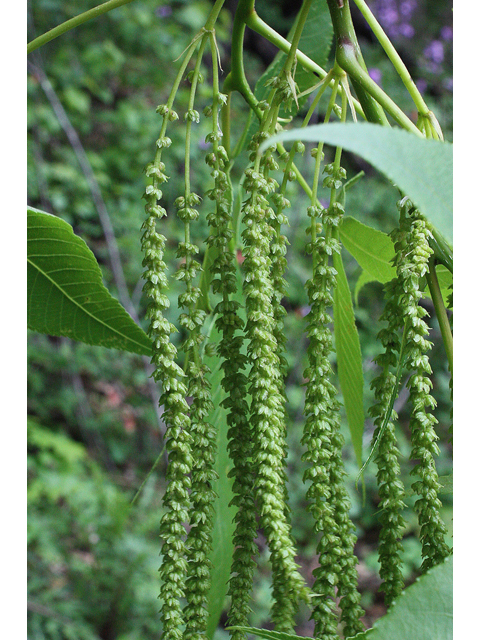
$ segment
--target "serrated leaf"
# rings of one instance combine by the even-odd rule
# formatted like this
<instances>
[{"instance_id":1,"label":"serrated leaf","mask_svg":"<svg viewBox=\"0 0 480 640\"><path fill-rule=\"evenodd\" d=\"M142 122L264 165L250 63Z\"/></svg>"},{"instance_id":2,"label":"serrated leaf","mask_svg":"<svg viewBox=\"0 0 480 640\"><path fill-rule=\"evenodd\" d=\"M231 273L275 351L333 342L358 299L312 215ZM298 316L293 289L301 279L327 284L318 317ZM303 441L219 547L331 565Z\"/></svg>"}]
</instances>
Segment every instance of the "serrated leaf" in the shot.
<instances>
[{"instance_id":1,"label":"serrated leaf","mask_svg":"<svg viewBox=\"0 0 480 640\"><path fill-rule=\"evenodd\" d=\"M407 195L443 236L451 243L453 235L453 144L421 138L412 133L396 128L391 128L369 123L329 123L285 131L273 136L261 145L260 152L269 146L281 142L301 140L312 142L322 141L328 144L339 146L362 157L397 185L399 189Z\"/></svg>"},{"instance_id":2,"label":"serrated leaf","mask_svg":"<svg viewBox=\"0 0 480 640\"><path fill-rule=\"evenodd\" d=\"M447 558L443 563L431 569L403 592L392 606L387 614L378 620L370 630L355 636L355 640L419 640L453 640L453 558Z\"/></svg>"},{"instance_id":3,"label":"serrated leaf","mask_svg":"<svg viewBox=\"0 0 480 640\"><path fill-rule=\"evenodd\" d=\"M388 282L396 276L396 271L391 262L395 255L394 244L388 235L360 222L352 217L346 216L339 228L339 236L344 247L355 259L365 272L374 280L384 283Z\"/></svg>"},{"instance_id":4,"label":"serrated leaf","mask_svg":"<svg viewBox=\"0 0 480 640\"><path fill-rule=\"evenodd\" d=\"M227 445L228 441L227 434L228 428L225 408L220 405L226 395L221 385L223 374L219 364L211 376L211 380L215 410L209 420L217 428L217 453L215 467L218 477L214 484L213 488L217 496L214 507L215 511L212 535L212 551L210 555L211 567L211 586L208 597L208 609L207 638L212 639L219 622L227 592L233 553L233 541L235 509L229 504L233 497L232 484L232 479L228 477L232 464L228 455Z\"/></svg>"},{"instance_id":5,"label":"serrated leaf","mask_svg":"<svg viewBox=\"0 0 480 640\"><path fill-rule=\"evenodd\" d=\"M335 253L333 259L333 266L337 272L334 299L334 322L335 348L337 356L338 375L353 446L358 465L362 467L362 446L364 425L363 388L364 382L362 364L362 357L358 332L356 327L351 294L340 254Z\"/></svg>"},{"instance_id":6,"label":"serrated leaf","mask_svg":"<svg viewBox=\"0 0 480 640\"><path fill-rule=\"evenodd\" d=\"M304 636L298 636L295 634L284 632L280 632L263 629L252 627L233 626L227 629L237 630L242 631L249 634L263 638L266 640L303 640Z\"/></svg>"},{"instance_id":7,"label":"serrated leaf","mask_svg":"<svg viewBox=\"0 0 480 640\"><path fill-rule=\"evenodd\" d=\"M215 409L209 420L217 429L217 452L215 467L218 477L213 486L215 492L217 496L214 505L215 511L212 534L212 550L209 557L211 564L211 586L208 596L208 608L207 637L211 640L218 625L225 601L233 554L233 545L234 521L235 509L229 505L233 497L232 484L232 479L227 476L232 464L228 455L227 445L228 441L227 435L228 427L225 407L220 406L226 395L221 385L223 374L219 363L210 376L212 390L212 398ZM213 342L219 339L215 329L215 333L212 337Z\"/></svg>"},{"instance_id":8,"label":"serrated leaf","mask_svg":"<svg viewBox=\"0 0 480 640\"><path fill-rule=\"evenodd\" d=\"M354 293L354 297L355 305L358 305L358 297L361 290L365 285L371 282L376 282L377 280L366 271L363 269L359 276L355 285Z\"/></svg>"},{"instance_id":9,"label":"serrated leaf","mask_svg":"<svg viewBox=\"0 0 480 640\"><path fill-rule=\"evenodd\" d=\"M447 558L443 563L431 569L403 592L385 615L378 620L371 629L354 636L354 640L453 640L453 558ZM233 627L247 633L268 640L298 640L304 637L287 633L249 627Z\"/></svg>"},{"instance_id":10,"label":"serrated leaf","mask_svg":"<svg viewBox=\"0 0 480 640\"><path fill-rule=\"evenodd\" d=\"M151 355L151 341L144 331L140 328L117 300L113 298L103 284L101 270L92 252L81 238L75 235L71 226L63 220L53 215L28 207L27 212L27 276L28 294L27 325L32 330L54 336L64 336L88 344L107 347L144 355Z\"/></svg>"},{"instance_id":11,"label":"serrated leaf","mask_svg":"<svg viewBox=\"0 0 480 640\"><path fill-rule=\"evenodd\" d=\"M208 597L208 608L207 637L212 640L225 604L234 549L233 542L236 508L230 504L233 497L233 478L227 477L233 465L228 453L228 435L227 412L221 404L226 395L221 383L223 378L223 370L217 356L205 358L205 363L213 370L210 377L214 410L209 420L217 428L217 454L215 467L218 477L213 487L217 497L214 504L215 514L212 535L212 550L209 557L212 564L211 575L211 586ZM238 262L236 266L237 286L237 292L231 297L238 302L242 302L241 274ZM217 344L222 337L214 325L209 336L209 343ZM240 315L244 321L244 309L239 309Z\"/></svg>"}]
</instances>

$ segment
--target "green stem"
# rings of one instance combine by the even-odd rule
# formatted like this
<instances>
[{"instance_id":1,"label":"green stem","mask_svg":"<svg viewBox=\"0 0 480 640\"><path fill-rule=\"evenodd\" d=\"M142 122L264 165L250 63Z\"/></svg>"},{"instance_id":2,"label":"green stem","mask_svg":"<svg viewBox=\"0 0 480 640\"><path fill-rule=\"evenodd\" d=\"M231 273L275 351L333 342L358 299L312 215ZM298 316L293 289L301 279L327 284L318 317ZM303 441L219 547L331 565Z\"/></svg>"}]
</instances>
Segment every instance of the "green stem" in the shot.
<instances>
[{"instance_id":1,"label":"green stem","mask_svg":"<svg viewBox=\"0 0 480 640\"><path fill-rule=\"evenodd\" d=\"M322 155L324 143L323 142L319 142L317 149L313 180L311 194L310 196L312 205L315 205L317 201L317 193L320 174L321 157ZM339 78L336 76L334 87L331 94L324 119L324 124L328 123L331 115L339 86ZM316 221L312 217L312 244L315 240Z\"/></svg>"},{"instance_id":2,"label":"green stem","mask_svg":"<svg viewBox=\"0 0 480 640\"><path fill-rule=\"evenodd\" d=\"M45 44L76 27L109 11L126 4L132 2L132 0L108 0L108 1L89 10L61 24L31 41L27 46L27 55Z\"/></svg>"},{"instance_id":3,"label":"green stem","mask_svg":"<svg viewBox=\"0 0 480 640\"><path fill-rule=\"evenodd\" d=\"M328 6L330 13L336 41L336 59L340 66L346 70L351 76L352 84L365 113L366 119L371 122L377 123L385 126L389 124L384 112L382 108L371 94L357 80L356 76L346 69L342 63L340 56L342 43L349 42L353 48L354 58L359 68L363 69L368 77L367 68L362 55L356 36L351 16L349 4L349 0L327 0Z\"/></svg>"},{"instance_id":4,"label":"green stem","mask_svg":"<svg viewBox=\"0 0 480 640\"><path fill-rule=\"evenodd\" d=\"M288 54L292 47L291 43L280 35L259 17L254 10L248 14L246 25L254 31L276 46L281 51ZM297 49L296 56L298 61L304 69L313 73L323 80L327 75L326 71L301 51ZM355 109L359 116L366 118L364 111L358 100L354 99L353 102ZM333 79L329 81L329 86L333 88ZM339 90L340 94L342 90L340 86Z\"/></svg>"},{"instance_id":5,"label":"green stem","mask_svg":"<svg viewBox=\"0 0 480 640\"><path fill-rule=\"evenodd\" d=\"M360 87L384 109L385 109L400 126L406 130L420 137L424 137L415 125L396 104L373 80L360 64L355 54L355 48L351 40L345 38L338 42L337 48L336 59L340 67L344 69L350 77L358 96L358 87ZM377 119L371 121L383 124L388 124L388 121L381 122ZM370 120L368 111L363 104L368 119Z\"/></svg>"},{"instance_id":6,"label":"green stem","mask_svg":"<svg viewBox=\"0 0 480 640\"><path fill-rule=\"evenodd\" d=\"M284 70L287 74L291 71L296 55L298 46L305 24L307 20L309 11L313 0L304 0L299 14L298 21L292 40L291 46L284 65Z\"/></svg>"},{"instance_id":7,"label":"green stem","mask_svg":"<svg viewBox=\"0 0 480 640\"><path fill-rule=\"evenodd\" d=\"M428 227L432 235L429 241L430 246L434 251L434 258L436 262L443 264L453 275L453 253L451 247L442 235L432 225L428 224Z\"/></svg>"},{"instance_id":8,"label":"green stem","mask_svg":"<svg viewBox=\"0 0 480 640\"><path fill-rule=\"evenodd\" d=\"M136 502L139 496L148 480L160 461L164 454L165 453L166 445L164 445L161 451L143 481L132 500L131 499L130 505L133 506Z\"/></svg>"},{"instance_id":9,"label":"green stem","mask_svg":"<svg viewBox=\"0 0 480 640\"><path fill-rule=\"evenodd\" d=\"M427 282L434 306L448 360L450 372L453 376L453 338L445 306L443 300L436 272L435 268L434 259L431 258L429 262L429 270L426 275Z\"/></svg>"},{"instance_id":10,"label":"green stem","mask_svg":"<svg viewBox=\"0 0 480 640\"><path fill-rule=\"evenodd\" d=\"M223 138L223 145L226 151L229 158L231 157L231 104L232 94L231 92L227 94L227 103L223 107L221 113L222 126Z\"/></svg>"},{"instance_id":11,"label":"green stem","mask_svg":"<svg viewBox=\"0 0 480 640\"><path fill-rule=\"evenodd\" d=\"M220 12L226 0L217 0L212 8L205 24L204 29L207 31L213 30L217 19ZM214 53L212 50L212 56Z\"/></svg>"},{"instance_id":12,"label":"green stem","mask_svg":"<svg viewBox=\"0 0 480 640\"><path fill-rule=\"evenodd\" d=\"M407 68L379 23L364 0L354 0L355 3L367 22L400 77L416 106L419 114L428 117L429 110L421 94L415 84Z\"/></svg>"},{"instance_id":13,"label":"green stem","mask_svg":"<svg viewBox=\"0 0 480 640\"><path fill-rule=\"evenodd\" d=\"M243 51L244 35L248 17L251 12L254 12L254 0L239 0L234 19L232 30L231 55L231 70L225 79L222 91L227 94L234 90L238 91L242 95L249 106L255 113L260 120L262 115L257 105L257 101L249 85L244 71L243 56Z\"/></svg>"}]
</instances>

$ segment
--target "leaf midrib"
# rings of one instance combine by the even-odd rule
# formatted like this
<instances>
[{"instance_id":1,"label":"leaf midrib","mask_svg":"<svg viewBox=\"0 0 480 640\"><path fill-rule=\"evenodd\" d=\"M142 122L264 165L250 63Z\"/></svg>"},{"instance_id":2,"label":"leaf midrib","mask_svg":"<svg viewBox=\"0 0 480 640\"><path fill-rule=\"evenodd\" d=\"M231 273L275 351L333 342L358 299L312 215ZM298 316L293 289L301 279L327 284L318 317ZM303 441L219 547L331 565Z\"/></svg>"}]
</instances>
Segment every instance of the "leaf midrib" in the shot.
<instances>
[{"instance_id":1,"label":"leaf midrib","mask_svg":"<svg viewBox=\"0 0 480 640\"><path fill-rule=\"evenodd\" d=\"M133 339L127 336L94 315L81 305L73 298L52 278L34 262L27 256L27 263L31 264L34 269L45 278L59 291L76 307L82 311L94 321L106 329L115 333L126 341L139 346L145 348L144 344Z\"/></svg>"}]
</instances>

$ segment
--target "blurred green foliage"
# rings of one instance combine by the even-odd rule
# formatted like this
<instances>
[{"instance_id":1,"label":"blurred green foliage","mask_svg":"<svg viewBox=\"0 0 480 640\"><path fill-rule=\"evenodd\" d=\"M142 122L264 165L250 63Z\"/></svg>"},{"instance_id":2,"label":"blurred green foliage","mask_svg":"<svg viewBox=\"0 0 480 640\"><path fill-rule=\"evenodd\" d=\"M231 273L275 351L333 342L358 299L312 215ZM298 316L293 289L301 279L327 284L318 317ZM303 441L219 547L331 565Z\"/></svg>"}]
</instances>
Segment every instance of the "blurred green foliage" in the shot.
<instances>
[{"instance_id":1,"label":"blurred green foliage","mask_svg":"<svg viewBox=\"0 0 480 640\"><path fill-rule=\"evenodd\" d=\"M147 369L141 357L31 333L29 337L28 388L28 499L29 640L69 639L142 640L158 638L158 534L165 467L164 458L150 477L133 508L129 503L162 449L161 429L151 395ZM144 166L152 159L160 121L154 107L165 101L177 67L175 62L202 24L211 5L207 0L138 0L68 33L29 56L28 97L28 204L52 212L68 221L96 254L109 291L117 293L108 249L90 187L36 71L43 69L83 146L107 208L119 248L129 293L143 325L144 307L139 230L143 217ZM306 200L293 183L287 195L294 203L289 212L289 297L285 300L288 372L289 452L288 464L293 525L303 571L309 581L315 565L310 516L305 509L301 436L306 339L303 332L307 300L304 287L310 268L305 252ZM451 23L450 2L420 1L413 18L418 38L394 40L416 80L421 79L429 102L443 126L447 139L451 139L451 48L446 40L442 68L432 69L424 50ZM359 577L368 624L384 612L376 559L378 501L372 469L366 474L366 499L353 487L358 468L350 445L344 451L354 521L358 528ZM347 214L386 232L396 221L396 191L359 159L346 155L348 178L365 169L366 175L347 195ZM434 384L442 452L437 464L440 475L450 472L451 458L448 374L436 319L432 320ZM383 305L381 287L371 282L360 290L356 313L367 385L374 376L375 338ZM91 1L29 0L28 7L28 40L96 4ZM405 91L358 17L360 43L368 66L381 72L381 84L403 108L409 108ZM184 125L173 127L164 197L169 212L181 188ZM265 546L260 536L260 570L256 578L251 625L261 627L268 619L270 588ZM290 29L297 3L257 1L258 14L284 35ZM413 581L422 560L413 517L409 522L404 545L406 580ZM192 150L193 190L209 181L209 170L203 160L205 131L200 123ZM245 62L251 87L265 69L268 49L256 52L257 40L250 38ZM406 420L404 389L399 398L400 427L399 435L404 481L409 484L409 438ZM172 273L176 244L183 231L172 215L162 221ZM222 13L217 34L224 70L228 70L231 14ZM352 292L361 269L353 260L344 261ZM233 122L245 123L247 113L240 99L234 98ZM313 160L307 151L300 166L308 179L313 171ZM310 622L300 615L298 634L311 635ZM451 524L451 497L444 495L444 517ZM367 420L364 447L368 446L374 428ZM365 409L372 403L373 395L366 386ZM173 283L169 294L173 303L179 295ZM178 99L185 102L187 88L182 86ZM175 322L176 304L172 304L169 319ZM208 101L208 81L200 91ZM424 304L430 313L434 310L427 299ZM207 235L207 225L198 232ZM346 423L342 427L348 443Z\"/></svg>"}]
</instances>

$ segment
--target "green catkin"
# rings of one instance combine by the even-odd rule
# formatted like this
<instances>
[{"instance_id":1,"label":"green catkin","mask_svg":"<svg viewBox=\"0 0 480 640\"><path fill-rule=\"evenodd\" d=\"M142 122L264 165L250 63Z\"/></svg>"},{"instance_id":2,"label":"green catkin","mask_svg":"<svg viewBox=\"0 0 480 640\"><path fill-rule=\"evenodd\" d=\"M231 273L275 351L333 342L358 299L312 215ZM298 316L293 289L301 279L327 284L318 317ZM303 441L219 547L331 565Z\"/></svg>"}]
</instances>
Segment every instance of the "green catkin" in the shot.
<instances>
[{"instance_id":1,"label":"green catkin","mask_svg":"<svg viewBox=\"0 0 480 640\"><path fill-rule=\"evenodd\" d=\"M205 637L208 617L207 598L210 586L210 560L215 494L212 487L217 476L214 469L216 446L216 431L207 419L212 407L210 383L208 379L209 369L202 363L199 347L204 338L201 332L206 313L197 306L202 291L194 284L197 272L202 268L194 257L200 249L191 242L191 225L199 217L197 206L202 199L190 190L190 144L193 124L199 122L199 113L193 108L197 84L201 79L200 68L203 51L208 41L208 35L203 35L195 67L190 76L191 86L189 102L186 114L185 191L175 202L178 217L184 222L185 240L179 244L177 255L182 261L175 275L185 283L185 292L179 295L178 305L185 311L180 315L179 321L186 334L182 347L186 361L185 372L188 383L188 394L192 399L190 410L190 432L192 440L192 450L195 454L191 474L191 495L190 527L185 546L188 568L188 574L185 585L186 605L184 611L185 626L184 640L199 640Z\"/></svg>"},{"instance_id":2,"label":"green catkin","mask_svg":"<svg viewBox=\"0 0 480 640\"><path fill-rule=\"evenodd\" d=\"M315 521L315 531L322 534L317 549L320 565L314 572L315 578L312 617L315 623L314 636L325 640L332 640L337 637L336 596L340 597L341 620L345 637L354 635L364 629L360 619L364 612L359 605L360 597L357 587L356 559L353 553L355 539L354 528L349 516L350 505L344 482L344 471L342 458L343 438L340 433L339 404L336 398L336 390L331 381L332 371L329 358L332 348L332 337L328 325L332 322L328 310L333 304L332 292L336 282L336 270L328 264L332 255L341 250L335 233L345 210L337 200L337 192L346 176L345 170L340 166L341 149L337 149L334 162L324 168L325 177L322 185L331 189L331 201L327 210L317 203L317 194L323 143L311 152L316 161L311 195L312 203L306 212L312 220L307 232L311 237L306 250L312 254L313 276L306 284L310 307L307 332L309 338L308 355L309 366L304 374L307 384L304 414L306 418L302 442L308 449L302 458L309 464L303 482L312 482L307 490L308 505ZM334 107L339 78L337 76L324 119L327 123ZM342 100L341 119L346 117L347 103L344 95Z\"/></svg>"},{"instance_id":3,"label":"green catkin","mask_svg":"<svg viewBox=\"0 0 480 640\"><path fill-rule=\"evenodd\" d=\"M163 639L168 640L181 640L182 634L183 617L181 602L185 594L184 587L187 571L185 556L185 524L189 520L190 498L190 474L193 464L191 444L189 409L186 399L187 388L183 371L175 362L176 350L169 337L176 329L162 314L169 306L169 300L165 293L168 287L165 264L163 260L166 238L156 231L156 221L166 215L166 210L158 204L162 196L159 186L167 180L161 158L161 151L170 145L170 140L165 134L168 120L176 120L176 113L165 105L161 105L158 110L164 117L160 136L157 142L156 160L146 168L147 176L152 177L152 184L147 186L145 193L147 218L143 225L142 247L145 285L144 291L149 300L147 316L150 320L148 333L152 340L153 350L152 362L155 367L153 378L162 384L163 392L159 403L164 406L163 418L166 425L166 447L168 462L166 475L167 485L163 500L165 512L160 525L160 535L163 540L162 549L162 564L160 570L161 589L160 596L162 603L160 614L163 627Z\"/></svg>"},{"instance_id":4,"label":"green catkin","mask_svg":"<svg viewBox=\"0 0 480 640\"><path fill-rule=\"evenodd\" d=\"M363 624L360 619L365 612L360 605L360 594L358 590L358 577L356 567L358 561L354 553L354 548L356 541L355 528L349 516L351 505L344 482L345 472L342 457L344 439L340 432L340 421L339 404L334 396L331 403L335 418L335 427L331 438L333 454L331 462L330 479L332 490L332 500L335 510L335 517L338 529L342 552L342 556L339 562L338 587L337 594L340 598L341 620L345 637L353 636L363 631ZM331 192L329 208L323 211L322 223L325 229L325 239L333 238L337 241L336 246L332 246L331 250L340 253L340 244L338 240L338 227L344 214L344 207L338 201L337 190L341 188L346 177L346 170L340 166L342 149L337 146L334 162L325 166L323 171L326 175L323 181L323 186L330 188ZM342 103L340 117L342 122L346 120L347 108L347 98L345 90L342 96Z\"/></svg>"},{"instance_id":5,"label":"green catkin","mask_svg":"<svg viewBox=\"0 0 480 640\"><path fill-rule=\"evenodd\" d=\"M232 216L227 173L228 158L225 148L220 144L219 111L227 99L218 90L218 73L214 59L213 66L213 106L207 109L213 121L211 134L208 139L212 144L212 150L206 157L207 164L211 167L215 186L205 194L215 203L215 210L207 216L212 232L207 241L209 250L215 252L216 257L211 268L214 277L211 284L214 293L219 293L223 296L214 311L217 315L216 326L222 336L217 348L217 353L221 359L223 372L222 386L227 396L223 403L227 411L228 439L228 452L234 466L229 475L233 478L233 505L238 508L234 519L236 524L233 540L234 550L228 594L232 600L228 615L228 626L248 626L249 605L253 583L256 528L255 506L253 496L253 476L251 467L252 437L249 420L246 388L247 380L245 375L246 357L241 351L243 340L242 332L243 322L239 315L240 303L232 299L237 289L236 279L235 258L230 245L232 234ZM247 635L239 630L232 632L232 640L240 640Z\"/></svg>"},{"instance_id":6,"label":"green catkin","mask_svg":"<svg viewBox=\"0 0 480 640\"><path fill-rule=\"evenodd\" d=\"M282 301L287 292L287 285L283 276L287 265L286 255L288 240L281 232L282 225L288 224L288 219L283 212L283 208L291 206L289 202L284 196L283 192L272 194L271 199L276 206L272 217L271 224L273 231L273 237L270 246L271 274L273 291L272 300L272 308L274 320L273 334L277 345L277 355L279 359L278 393L281 399L282 422L284 429L282 436L284 446L283 459L284 463L283 476L283 481L285 516L290 526L290 509L288 505L288 493L286 468L287 452L286 430L287 420L286 406L287 402L285 384L285 380L287 373L287 361L285 357L286 339L284 328L284 317L286 313ZM278 163L272 164L273 157L270 161L270 169L278 169Z\"/></svg>"},{"instance_id":7,"label":"green catkin","mask_svg":"<svg viewBox=\"0 0 480 640\"><path fill-rule=\"evenodd\" d=\"M345 472L342 457L344 439L340 432L340 406L334 393L335 388L331 387L332 432L331 437L332 457L330 463L330 474L331 496L338 533L341 553L337 559L338 565L338 572L337 595L340 599L341 621L345 638L355 635L364 629L360 619L364 612L360 605L360 594L357 586L358 578L356 569L357 559L354 554L354 547L356 540L355 529L349 515L351 505L344 482ZM344 214L344 208L336 199L336 190L341 188L343 181L346 177L346 172L339 164L341 151L337 149L335 162L325 166L324 171L327 175L324 179L323 184L331 189L331 198L329 208L323 211L322 222L325 230L324 263L328 265L329 255L340 252L340 245L337 238L337 229ZM334 288L336 272L332 269L332 283Z\"/></svg>"},{"instance_id":8,"label":"green catkin","mask_svg":"<svg viewBox=\"0 0 480 640\"><path fill-rule=\"evenodd\" d=\"M192 509L190 517L191 528L188 534L186 544L186 554L188 562L188 575L185 587L187 602L184 612L186 627L183 640L198 640L205 637L208 617L207 598L210 587L210 574L211 564L209 557L212 546L212 535L214 508L213 503L215 495L212 486L217 476L213 469L215 460L216 440L216 432L213 426L206 421L212 407L210 388L207 377L209 370L205 365L199 367L190 362L186 373L190 381L189 395L193 397L190 416L191 421L192 449L196 452L192 469L191 494Z\"/></svg>"},{"instance_id":9,"label":"green catkin","mask_svg":"<svg viewBox=\"0 0 480 640\"><path fill-rule=\"evenodd\" d=\"M309 341L307 352L309 365L303 376L307 380L304 413L306 419L302 443L308 448L302 458L308 465L303 482L310 482L306 495L315 524L315 531L322 535L317 548L319 567L313 571L314 578L312 602L312 617L315 623L314 636L323 640L334 640L338 637L335 609L336 585L338 581L338 559L341 554L340 543L335 517L330 480L330 466L333 453L332 436L335 429L335 416L332 406L336 391L330 381L331 367L328 357L332 347L332 341L328 326L331 320L327 310L334 303L331 293L335 280L335 272L328 264L328 257L336 243L330 238L328 242L321 236L319 219L323 210L320 205L311 205L306 211L313 221L308 233L315 229L318 234L307 246L307 251L312 254L314 266L312 278L305 283L311 312L307 316L307 334Z\"/></svg>"},{"instance_id":10,"label":"green catkin","mask_svg":"<svg viewBox=\"0 0 480 640\"><path fill-rule=\"evenodd\" d=\"M401 541L406 522L400 512L406 507L403 501L405 493L400 477L399 455L395 433L396 412L392 410L390 419L384 430L376 455L377 473L377 482L380 500L379 506L381 529L379 539L380 576L383 582L380 588L384 591L386 605L390 606L401 593L404 586L402 571L401 553L403 549ZM385 287L386 304L380 320L387 321L388 325L379 332L377 337L385 349L374 361L382 368L378 376L373 380L371 386L375 394L376 403L369 412L374 419L375 431L373 437L374 443L378 438L390 404L390 399L395 387L395 376L391 369L395 369L401 348L398 331L401 327L401 312L398 308L396 298L399 282L395 279Z\"/></svg>"},{"instance_id":11,"label":"green catkin","mask_svg":"<svg viewBox=\"0 0 480 640\"><path fill-rule=\"evenodd\" d=\"M259 512L259 523L264 532L270 552L273 592L272 620L279 631L292 631L299 596L304 584L295 561L295 550L288 521L284 487L285 475L284 461L285 447L284 413L280 377L280 360L274 335L275 321L272 304L274 294L271 275L270 245L273 237L273 229L270 223L274 213L267 200L278 185L268 174L269 152L262 158L256 158L253 166L245 171L244 189L248 196L243 206L244 238L244 260L246 311L247 317L246 334L249 341L247 352L252 365L249 377L249 391L251 395L250 418L253 430L253 467L255 474L255 495ZM265 120L254 142L256 146L268 130L270 122L276 123L276 117L269 108L265 115Z\"/></svg>"},{"instance_id":12,"label":"green catkin","mask_svg":"<svg viewBox=\"0 0 480 640\"><path fill-rule=\"evenodd\" d=\"M400 216L400 226L395 245L397 277L401 288L398 303L402 311L407 330L405 344L405 368L413 373L406 384L409 390L412 409L410 421L412 448L410 459L417 462L411 473L419 478L412 484L412 488L419 497L415 504L415 509L418 515L423 562L422 572L443 561L452 551L445 542L446 528L440 516L441 503L438 497L440 486L435 465L435 458L439 453L434 425L438 422L431 412L436 403L430 392L432 385L430 378L432 372L427 355L432 345L427 338L430 329L423 319L427 312L418 304L421 297L420 279L425 275L428 268L428 261L432 251L428 243L430 233L424 219L407 198L399 202Z\"/></svg>"}]
</instances>

